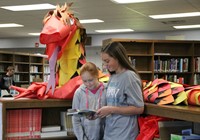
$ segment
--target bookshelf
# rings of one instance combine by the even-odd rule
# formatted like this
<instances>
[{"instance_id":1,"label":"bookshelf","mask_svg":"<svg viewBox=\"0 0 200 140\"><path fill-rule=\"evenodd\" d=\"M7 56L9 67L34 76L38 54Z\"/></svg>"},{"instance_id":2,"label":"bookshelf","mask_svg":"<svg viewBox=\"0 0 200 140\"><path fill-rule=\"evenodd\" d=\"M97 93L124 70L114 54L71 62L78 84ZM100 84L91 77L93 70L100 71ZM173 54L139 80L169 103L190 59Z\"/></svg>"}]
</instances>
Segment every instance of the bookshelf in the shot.
<instances>
[{"instance_id":1,"label":"bookshelf","mask_svg":"<svg viewBox=\"0 0 200 140\"><path fill-rule=\"evenodd\" d=\"M10 110L21 109L42 109L42 126L51 125L60 125L60 111L65 111L69 108L71 108L72 102L72 100L47 99L45 100L31 99L23 98L15 100L6 98L0 98L0 108L1 116L0 123L2 124L0 128L2 130L0 133L0 139L5 140L6 133L6 129L7 125L6 126L6 121L7 115L6 117L6 112ZM172 118L181 120L190 121L198 124L200 121L199 114L200 116L200 108L196 106L183 106L163 105L162 106L149 103L145 103L145 112L146 114L157 115L159 116ZM59 139L72 140L76 140L77 139L73 136L68 136L64 138L57 138ZM56 139L54 138L48 138L51 139ZM196 129L199 130L199 127Z\"/></svg>"},{"instance_id":2,"label":"bookshelf","mask_svg":"<svg viewBox=\"0 0 200 140\"><path fill-rule=\"evenodd\" d=\"M41 123L42 126L53 125L61 125L60 116L60 112L63 111L67 111L68 108L71 108L72 100L68 100L50 99L43 100L33 99L23 98L15 100L12 98L0 98L0 110L1 114L0 115L2 116L0 120L1 127L0 128L2 130L0 133L0 139L5 140L6 138L6 130L7 126L6 122L7 118L7 111L11 110L20 109L42 109L42 116ZM73 136L68 136L64 138L63 139L69 140L73 140L77 139ZM62 138L59 137L58 139L62 139Z\"/></svg>"},{"instance_id":3,"label":"bookshelf","mask_svg":"<svg viewBox=\"0 0 200 140\"><path fill-rule=\"evenodd\" d=\"M151 81L157 78L161 78L165 79L169 81L187 84L192 85L196 84L200 84L200 71L197 71L198 67L200 70L200 41L189 41L167 40L143 40L125 39L121 39L112 38L103 40L103 47L110 42L116 41L121 43L126 48L129 59L138 71L143 81L144 80Z\"/></svg>"},{"instance_id":4,"label":"bookshelf","mask_svg":"<svg viewBox=\"0 0 200 140\"><path fill-rule=\"evenodd\" d=\"M6 70L8 66L13 65L13 61L14 59L12 54L8 54L4 52L0 52L1 53L0 58L0 77L1 79L2 75L4 75Z\"/></svg>"},{"instance_id":5,"label":"bookshelf","mask_svg":"<svg viewBox=\"0 0 200 140\"><path fill-rule=\"evenodd\" d=\"M12 52L0 51L0 76L6 74L6 68L11 65L13 65L15 68L14 80L16 84L16 86L26 85L30 85L30 84L33 80L33 78L41 78L43 82L48 80L48 76L47 77L46 79L45 75L50 75L49 74L50 72L48 71L49 67L47 59L44 55L31 54L27 53Z\"/></svg>"},{"instance_id":6,"label":"bookshelf","mask_svg":"<svg viewBox=\"0 0 200 140\"><path fill-rule=\"evenodd\" d=\"M194 133L196 134L200 134L200 117L199 119L200 112L200 108L197 106L183 106L165 105L158 105L150 103L145 103L145 108L144 113L146 114L159 116L164 117L175 119L179 120L192 122L193 126L192 128Z\"/></svg>"}]
</instances>

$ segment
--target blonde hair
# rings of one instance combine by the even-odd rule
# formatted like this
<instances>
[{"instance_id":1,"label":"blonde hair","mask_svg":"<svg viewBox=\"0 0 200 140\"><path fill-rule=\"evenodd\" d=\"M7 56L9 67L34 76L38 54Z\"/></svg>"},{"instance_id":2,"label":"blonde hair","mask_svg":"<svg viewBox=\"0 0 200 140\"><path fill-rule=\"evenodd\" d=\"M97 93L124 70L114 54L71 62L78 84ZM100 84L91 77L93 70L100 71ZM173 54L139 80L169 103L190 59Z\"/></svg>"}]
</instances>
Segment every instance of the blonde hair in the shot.
<instances>
[{"instance_id":1,"label":"blonde hair","mask_svg":"<svg viewBox=\"0 0 200 140\"><path fill-rule=\"evenodd\" d=\"M88 72L93 76L98 78L98 69L94 63L90 62L86 62L81 68L80 71L80 75L84 74L83 73L87 71Z\"/></svg>"}]
</instances>

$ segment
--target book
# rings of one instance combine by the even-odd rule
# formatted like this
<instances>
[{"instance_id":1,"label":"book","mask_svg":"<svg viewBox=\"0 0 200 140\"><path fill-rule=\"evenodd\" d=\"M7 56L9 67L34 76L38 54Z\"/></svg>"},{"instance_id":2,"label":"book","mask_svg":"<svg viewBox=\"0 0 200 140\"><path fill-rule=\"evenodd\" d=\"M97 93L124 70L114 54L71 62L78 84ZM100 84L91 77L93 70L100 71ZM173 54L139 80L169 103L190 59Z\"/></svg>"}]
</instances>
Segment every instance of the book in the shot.
<instances>
[{"instance_id":1,"label":"book","mask_svg":"<svg viewBox=\"0 0 200 140\"><path fill-rule=\"evenodd\" d=\"M65 111L61 111L60 114L61 128L61 130L66 130L67 132L67 114L66 116L67 112Z\"/></svg>"},{"instance_id":2,"label":"book","mask_svg":"<svg viewBox=\"0 0 200 140\"><path fill-rule=\"evenodd\" d=\"M164 55L162 56L168 55L172 55L169 53L154 53L154 55Z\"/></svg>"},{"instance_id":3,"label":"book","mask_svg":"<svg viewBox=\"0 0 200 140\"><path fill-rule=\"evenodd\" d=\"M55 138L60 137L66 137L67 135L67 131L63 130L62 131L58 131L46 132L42 132L41 134L41 138L54 138L57 137Z\"/></svg>"},{"instance_id":4,"label":"book","mask_svg":"<svg viewBox=\"0 0 200 140\"><path fill-rule=\"evenodd\" d=\"M52 125L50 126L42 126L41 131L42 132L46 132L59 131L61 130L61 126L57 125Z\"/></svg>"},{"instance_id":5,"label":"book","mask_svg":"<svg viewBox=\"0 0 200 140\"><path fill-rule=\"evenodd\" d=\"M96 112L95 110L87 109L82 110L74 109L68 109L67 115L75 115L88 116L93 116L97 113Z\"/></svg>"},{"instance_id":6,"label":"book","mask_svg":"<svg viewBox=\"0 0 200 140\"><path fill-rule=\"evenodd\" d=\"M67 112L66 111L62 111L61 113L60 111L60 115L61 119L60 117L61 121L61 130L66 130L67 131L67 135L70 136L74 136L74 134L72 122L72 116L67 115Z\"/></svg>"},{"instance_id":7,"label":"book","mask_svg":"<svg viewBox=\"0 0 200 140\"><path fill-rule=\"evenodd\" d=\"M16 139L36 139L40 138L40 134L42 117L42 109L17 109L13 110L7 110L6 113L6 127L6 138L7 140Z\"/></svg>"}]
</instances>

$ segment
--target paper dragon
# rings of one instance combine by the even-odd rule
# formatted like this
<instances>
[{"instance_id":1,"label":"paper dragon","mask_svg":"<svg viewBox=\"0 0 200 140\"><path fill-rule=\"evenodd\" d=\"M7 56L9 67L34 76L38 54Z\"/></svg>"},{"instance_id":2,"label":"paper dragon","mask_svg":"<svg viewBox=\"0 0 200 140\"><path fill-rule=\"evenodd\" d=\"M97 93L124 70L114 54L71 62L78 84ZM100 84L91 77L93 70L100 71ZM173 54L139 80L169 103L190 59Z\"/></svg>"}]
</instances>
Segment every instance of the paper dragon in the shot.
<instances>
[{"instance_id":1,"label":"paper dragon","mask_svg":"<svg viewBox=\"0 0 200 140\"><path fill-rule=\"evenodd\" d=\"M178 104L193 105L200 106L200 85L192 86L187 85L185 84L181 84L173 82L170 82L166 80L162 79L154 79L154 80L149 82L145 85L143 89L144 101L147 102L154 103L160 105L167 104L180 105Z\"/></svg>"},{"instance_id":2,"label":"paper dragon","mask_svg":"<svg viewBox=\"0 0 200 140\"><path fill-rule=\"evenodd\" d=\"M40 41L42 44L46 44L46 53L48 57L50 70L50 78L48 83L44 82L43 83L35 82L30 85L27 89L19 87L14 86L10 87L20 92L15 98L25 97L32 98L44 99L49 98L68 99L72 99L75 91L82 83L80 76L80 67L86 62L85 53L85 44L87 36L86 31L79 21L74 15L70 9L72 3L66 4L65 5L61 6L57 5L56 9L47 13L43 20L43 28L40 35Z\"/></svg>"}]
</instances>

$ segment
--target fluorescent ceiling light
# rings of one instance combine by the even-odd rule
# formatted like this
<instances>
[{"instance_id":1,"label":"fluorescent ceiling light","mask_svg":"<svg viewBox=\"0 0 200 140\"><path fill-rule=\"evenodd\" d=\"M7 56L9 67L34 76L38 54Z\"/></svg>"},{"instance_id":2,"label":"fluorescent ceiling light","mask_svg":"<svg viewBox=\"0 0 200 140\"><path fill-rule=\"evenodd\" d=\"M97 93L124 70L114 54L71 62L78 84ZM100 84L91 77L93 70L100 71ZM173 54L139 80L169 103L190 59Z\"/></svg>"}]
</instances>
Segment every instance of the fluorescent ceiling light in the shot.
<instances>
[{"instance_id":1,"label":"fluorescent ceiling light","mask_svg":"<svg viewBox=\"0 0 200 140\"><path fill-rule=\"evenodd\" d=\"M132 3L136 3L149 2L158 1L162 1L160 0L111 0L112 2L121 4Z\"/></svg>"},{"instance_id":2,"label":"fluorescent ceiling light","mask_svg":"<svg viewBox=\"0 0 200 140\"><path fill-rule=\"evenodd\" d=\"M156 15L150 15L149 17L153 18L154 19L159 19L170 18L174 18L187 17L200 16L200 12L192 12L188 13L182 13L170 14Z\"/></svg>"},{"instance_id":3,"label":"fluorescent ceiling light","mask_svg":"<svg viewBox=\"0 0 200 140\"><path fill-rule=\"evenodd\" d=\"M104 21L97 19L87 19L83 20L80 20L80 23L84 23L82 24L87 23L97 23L104 22Z\"/></svg>"},{"instance_id":4,"label":"fluorescent ceiling light","mask_svg":"<svg viewBox=\"0 0 200 140\"><path fill-rule=\"evenodd\" d=\"M14 23L8 23L6 24L0 24L0 28L4 28L13 27L23 27L25 25L22 25Z\"/></svg>"},{"instance_id":5,"label":"fluorescent ceiling light","mask_svg":"<svg viewBox=\"0 0 200 140\"><path fill-rule=\"evenodd\" d=\"M196 28L200 28L200 24L196 24L198 25L188 25L176 26L172 26L176 29L183 29Z\"/></svg>"},{"instance_id":6,"label":"fluorescent ceiling light","mask_svg":"<svg viewBox=\"0 0 200 140\"><path fill-rule=\"evenodd\" d=\"M131 32L135 30L129 29L111 29L109 30L95 30L95 32L104 33L109 33L122 32Z\"/></svg>"},{"instance_id":7,"label":"fluorescent ceiling light","mask_svg":"<svg viewBox=\"0 0 200 140\"><path fill-rule=\"evenodd\" d=\"M42 4L25 5L11 6L2 6L1 8L8 10L15 11L23 11L38 10L51 9L55 9L56 7L56 6L46 3Z\"/></svg>"},{"instance_id":8,"label":"fluorescent ceiling light","mask_svg":"<svg viewBox=\"0 0 200 140\"><path fill-rule=\"evenodd\" d=\"M41 34L39 33L27 33L30 35L35 36L39 36Z\"/></svg>"}]
</instances>

